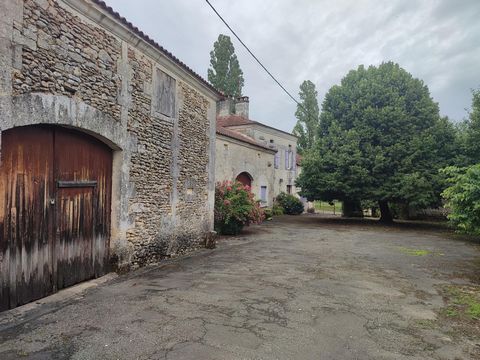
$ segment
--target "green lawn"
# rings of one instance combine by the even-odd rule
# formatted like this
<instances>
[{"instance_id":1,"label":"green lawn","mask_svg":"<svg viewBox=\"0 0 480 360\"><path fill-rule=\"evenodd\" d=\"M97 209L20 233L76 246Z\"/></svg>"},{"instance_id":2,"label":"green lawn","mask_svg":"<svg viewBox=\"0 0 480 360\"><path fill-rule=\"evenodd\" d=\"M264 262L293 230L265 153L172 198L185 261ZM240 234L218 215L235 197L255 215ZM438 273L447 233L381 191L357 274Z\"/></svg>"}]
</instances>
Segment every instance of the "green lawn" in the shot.
<instances>
[{"instance_id":1,"label":"green lawn","mask_svg":"<svg viewBox=\"0 0 480 360\"><path fill-rule=\"evenodd\" d=\"M318 212L339 213L341 213L342 207L342 203L338 201L334 201L332 206L328 202L320 201L316 201L314 202L315 210Z\"/></svg>"}]
</instances>

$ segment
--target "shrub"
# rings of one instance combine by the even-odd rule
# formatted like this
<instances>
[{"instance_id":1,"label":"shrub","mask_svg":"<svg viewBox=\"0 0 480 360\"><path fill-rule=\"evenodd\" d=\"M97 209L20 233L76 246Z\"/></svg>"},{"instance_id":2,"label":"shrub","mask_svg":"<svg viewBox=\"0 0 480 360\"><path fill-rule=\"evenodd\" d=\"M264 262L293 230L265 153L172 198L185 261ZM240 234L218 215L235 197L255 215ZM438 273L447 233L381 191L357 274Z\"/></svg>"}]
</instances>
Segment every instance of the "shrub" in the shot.
<instances>
[{"instance_id":1,"label":"shrub","mask_svg":"<svg viewBox=\"0 0 480 360\"><path fill-rule=\"evenodd\" d=\"M284 214L284 208L277 204L274 204L272 208L272 214L275 216L279 216Z\"/></svg>"},{"instance_id":2,"label":"shrub","mask_svg":"<svg viewBox=\"0 0 480 360\"><path fill-rule=\"evenodd\" d=\"M242 230L244 226L253 223L260 223L264 218L264 213L259 204L254 198L254 195L251 193L250 188L237 181L235 182L226 181L216 184L215 195L215 208L214 212L215 218L215 229L218 233L223 234L236 235Z\"/></svg>"},{"instance_id":3,"label":"shrub","mask_svg":"<svg viewBox=\"0 0 480 360\"><path fill-rule=\"evenodd\" d=\"M446 201L446 206L451 211L447 218L461 231L473 234L480 235L480 164L476 164L466 169L462 169L454 167L448 167L442 171L448 175L448 180L452 185L446 189L442 194Z\"/></svg>"},{"instance_id":4,"label":"shrub","mask_svg":"<svg viewBox=\"0 0 480 360\"><path fill-rule=\"evenodd\" d=\"M315 207L311 207L307 209L307 212L312 214L315 213Z\"/></svg>"},{"instance_id":5,"label":"shrub","mask_svg":"<svg viewBox=\"0 0 480 360\"><path fill-rule=\"evenodd\" d=\"M264 212L265 220L271 220L273 217L273 210L270 208L264 208L263 210Z\"/></svg>"},{"instance_id":6,"label":"shrub","mask_svg":"<svg viewBox=\"0 0 480 360\"><path fill-rule=\"evenodd\" d=\"M290 194L289 194L282 192L277 196L276 200L279 206L280 205L283 209L285 214L290 215L297 215L303 213L304 209L303 203L296 197Z\"/></svg>"}]
</instances>

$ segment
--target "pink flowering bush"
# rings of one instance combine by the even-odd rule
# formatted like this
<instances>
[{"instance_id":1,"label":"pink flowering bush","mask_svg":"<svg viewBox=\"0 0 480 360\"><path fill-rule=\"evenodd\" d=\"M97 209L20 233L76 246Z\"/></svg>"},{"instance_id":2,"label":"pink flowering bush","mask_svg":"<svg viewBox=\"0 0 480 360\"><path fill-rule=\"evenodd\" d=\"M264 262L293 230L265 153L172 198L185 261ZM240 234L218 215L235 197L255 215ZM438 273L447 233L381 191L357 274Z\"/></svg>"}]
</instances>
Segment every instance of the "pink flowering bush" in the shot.
<instances>
[{"instance_id":1,"label":"pink flowering bush","mask_svg":"<svg viewBox=\"0 0 480 360\"><path fill-rule=\"evenodd\" d=\"M242 230L244 226L253 223L261 223L264 218L264 212L260 207L259 202L255 200L254 195L250 190L250 188L237 181L234 182L228 181L216 183L215 196L215 229L218 233L223 234L236 235Z\"/></svg>"}]
</instances>

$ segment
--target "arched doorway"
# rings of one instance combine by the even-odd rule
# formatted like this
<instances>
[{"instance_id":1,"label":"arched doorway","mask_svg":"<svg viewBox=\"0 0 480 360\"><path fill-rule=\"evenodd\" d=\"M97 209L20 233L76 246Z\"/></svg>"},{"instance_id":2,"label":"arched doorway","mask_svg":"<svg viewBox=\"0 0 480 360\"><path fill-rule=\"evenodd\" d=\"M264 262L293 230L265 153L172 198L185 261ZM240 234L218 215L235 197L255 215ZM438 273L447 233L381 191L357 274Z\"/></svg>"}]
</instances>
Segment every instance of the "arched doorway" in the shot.
<instances>
[{"instance_id":1,"label":"arched doorway","mask_svg":"<svg viewBox=\"0 0 480 360\"><path fill-rule=\"evenodd\" d=\"M251 187L251 186L253 179L251 175L247 172L241 172L236 178L236 180L242 183L243 185Z\"/></svg>"},{"instance_id":2,"label":"arched doorway","mask_svg":"<svg viewBox=\"0 0 480 360\"><path fill-rule=\"evenodd\" d=\"M36 125L15 128L2 132L1 145L0 192L0 285L0 310L12 308L45 296L70 285L104 274L107 269L110 228L112 155L111 149L97 139L84 133L56 126Z\"/></svg>"}]
</instances>

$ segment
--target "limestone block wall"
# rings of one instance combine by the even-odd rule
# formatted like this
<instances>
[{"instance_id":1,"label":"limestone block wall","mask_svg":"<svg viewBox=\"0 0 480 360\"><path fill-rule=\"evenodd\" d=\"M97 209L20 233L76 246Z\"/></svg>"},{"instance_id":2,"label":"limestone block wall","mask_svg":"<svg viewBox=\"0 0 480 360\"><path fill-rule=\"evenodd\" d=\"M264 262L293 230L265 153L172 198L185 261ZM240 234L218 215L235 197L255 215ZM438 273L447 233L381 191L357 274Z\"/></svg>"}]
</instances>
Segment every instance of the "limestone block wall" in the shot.
<instances>
[{"instance_id":1,"label":"limestone block wall","mask_svg":"<svg viewBox=\"0 0 480 360\"><path fill-rule=\"evenodd\" d=\"M0 6L3 17L0 21L0 44L2 48L0 59L0 87L2 91L0 98L0 132L18 126L44 123L70 127L94 135L111 147L113 152L112 226L110 243L112 260L120 265L141 265L197 246L213 227L214 176L215 166L215 125L216 103L220 94L152 42L130 28L103 5L92 0L4 0Z\"/></svg>"}]
</instances>

